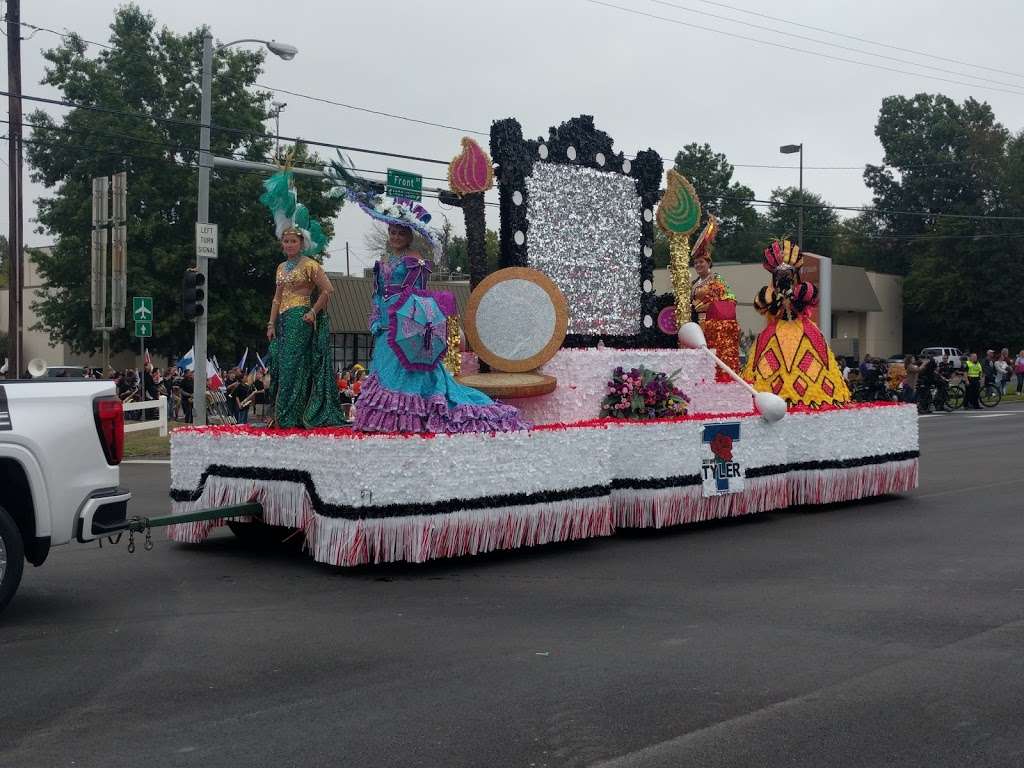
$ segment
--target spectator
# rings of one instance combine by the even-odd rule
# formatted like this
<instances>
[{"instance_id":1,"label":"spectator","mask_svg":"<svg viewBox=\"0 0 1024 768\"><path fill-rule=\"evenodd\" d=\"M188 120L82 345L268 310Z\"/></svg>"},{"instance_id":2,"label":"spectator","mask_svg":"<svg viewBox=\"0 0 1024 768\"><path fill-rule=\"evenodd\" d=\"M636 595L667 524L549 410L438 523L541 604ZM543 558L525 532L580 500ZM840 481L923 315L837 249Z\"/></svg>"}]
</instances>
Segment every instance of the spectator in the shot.
<instances>
[{"instance_id":1,"label":"spectator","mask_svg":"<svg viewBox=\"0 0 1024 768\"><path fill-rule=\"evenodd\" d=\"M996 358L994 350L988 349L985 358L981 363L984 382L986 385L995 383L997 373L995 365Z\"/></svg>"},{"instance_id":2,"label":"spectator","mask_svg":"<svg viewBox=\"0 0 1024 768\"><path fill-rule=\"evenodd\" d=\"M943 354L941 361L938 364L937 370L940 375L947 378L951 376L955 367L948 354Z\"/></svg>"},{"instance_id":3,"label":"spectator","mask_svg":"<svg viewBox=\"0 0 1024 768\"><path fill-rule=\"evenodd\" d=\"M981 382L983 374L983 366L978 361L977 353L971 353L966 366L967 385L964 405L965 409L970 409L981 410L980 397Z\"/></svg>"},{"instance_id":4,"label":"spectator","mask_svg":"<svg viewBox=\"0 0 1024 768\"><path fill-rule=\"evenodd\" d=\"M180 388L182 409L185 421L189 423L193 422L193 404L194 386L193 371L186 371L181 381Z\"/></svg>"},{"instance_id":5,"label":"spectator","mask_svg":"<svg viewBox=\"0 0 1024 768\"><path fill-rule=\"evenodd\" d=\"M901 385L900 392L900 398L902 402L909 403L913 403L917 401L918 376L921 369L916 360L912 355L907 355L904 360L905 377Z\"/></svg>"},{"instance_id":6,"label":"spectator","mask_svg":"<svg viewBox=\"0 0 1024 768\"><path fill-rule=\"evenodd\" d=\"M1017 379L1016 390L1017 395L1021 395L1024 394L1024 349L1021 349L1018 354L1015 360L1013 369Z\"/></svg>"},{"instance_id":7,"label":"spectator","mask_svg":"<svg viewBox=\"0 0 1024 768\"><path fill-rule=\"evenodd\" d=\"M253 393L252 387L248 380L242 375L240 370L236 372L237 380L233 395L236 418L236 423L241 424L247 424L251 404L250 397Z\"/></svg>"},{"instance_id":8,"label":"spectator","mask_svg":"<svg viewBox=\"0 0 1024 768\"><path fill-rule=\"evenodd\" d=\"M228 409L230 415L237 423L239 414L237 409L238 401L235 396L236 391L241 383L239 373L237 369L229 369L225 375L225 397Z\"/></svg>"},{"instance_id":9,"label":"spectator","mask_svg":"<svg viewBox=\"0 0 1024 768\"><path fill-rule=\"evenodd\" d=\"M1006 388L1013 377L1013 360L1010 356L1008 348L1003 347L1000 352L995 363L997 371L998 383L1001 394L1006 394Z\"/></svg>"},{"instance_id":10,"label":"spectator","mask_svg":"<svg viewBox=\"0 0 1024 768\"><path fill-rule=\"evenodd\" d=\"M919 369L916 390L916 397L919 413L932 413L933 403L932 392L933 388L941 393L941 402L945 402L948 396L948 385L945 379L939 374L938 365L930 355Z\"/></svg>"},{"instance_id":11,"label":"spectator","mask_svg":"<svg viewBox=\"0 0 1024 768\"><path fill-rule=\"evenodd\" d=\"M863 360L859 366L859 372L862 379L866 379L869 375L872 377L877 374L877 368L871 355L865 354Z\"/></svg>"}]
</instances>

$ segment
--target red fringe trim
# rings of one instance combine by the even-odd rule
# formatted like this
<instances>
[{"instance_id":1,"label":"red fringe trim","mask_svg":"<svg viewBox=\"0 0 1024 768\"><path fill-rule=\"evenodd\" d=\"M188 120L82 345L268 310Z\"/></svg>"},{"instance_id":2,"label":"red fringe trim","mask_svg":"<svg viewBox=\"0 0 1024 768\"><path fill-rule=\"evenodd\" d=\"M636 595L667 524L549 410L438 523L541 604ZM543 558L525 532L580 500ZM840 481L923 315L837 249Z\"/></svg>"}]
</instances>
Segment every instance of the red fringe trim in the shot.
<instances>
[{"instance_id":1,"label":"red fringe trim","mask_svg":"<svg viewBox=\"0 0 1024 768\"><path fill-rule=\"evenodd\" d=\"M353 520L316 516L304 487L295 483L210 477L200 500L173 504L174 513L257 500L264 506L264 519L269 524L302 529L314 560L339 566L398 561L414 562L610 535L619 527L663 527L750 514L797 505L824 504L912 490L918 484L918 459L843 469L810 470L759 478L746 478L743 492L704 498L701 486L660 490L621 490L606 497L433 515ZM203 541L214 527L226 521L217 519L169 526L167 535L177 542L196 543Z\"/></svg>"}]
</instances>

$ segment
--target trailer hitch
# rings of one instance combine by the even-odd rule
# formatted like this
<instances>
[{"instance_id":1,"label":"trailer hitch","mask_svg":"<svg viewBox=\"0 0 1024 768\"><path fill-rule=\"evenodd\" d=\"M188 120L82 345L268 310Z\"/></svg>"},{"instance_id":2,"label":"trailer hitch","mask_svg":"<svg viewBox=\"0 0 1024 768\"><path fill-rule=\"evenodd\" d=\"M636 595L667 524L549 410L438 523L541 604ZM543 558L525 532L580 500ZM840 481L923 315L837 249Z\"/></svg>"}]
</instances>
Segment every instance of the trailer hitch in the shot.
<instances>
[{"instance_id":1,"label":"trailer hitch","mask_svg":"<svg viewBox=\"0 0 1024 768\"><path fill-rule=\"evenodd\" d=\"M101 526L94 523L93 533L101 536L106 536L111 543L118 543L124 530L128 532L128 553L134 553L135 549L134 537L136 533L145 533L144 549L149 552L153 547L151 529L176 524L209 520L239 517L263 517L263 506L255 501L247 503L196 511L188 513L158 517L131 516L123 521ZM117 539L112 538L117 533Z\"/></svg>"}]
</instances>

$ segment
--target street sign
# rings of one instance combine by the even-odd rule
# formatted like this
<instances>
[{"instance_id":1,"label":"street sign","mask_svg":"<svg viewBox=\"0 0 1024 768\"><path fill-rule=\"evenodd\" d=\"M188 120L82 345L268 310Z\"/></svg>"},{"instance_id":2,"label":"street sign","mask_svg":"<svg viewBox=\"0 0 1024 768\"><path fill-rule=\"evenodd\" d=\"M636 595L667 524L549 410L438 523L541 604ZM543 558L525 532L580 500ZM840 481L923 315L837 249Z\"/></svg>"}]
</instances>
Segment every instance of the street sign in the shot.
<instances>
[{"instance_id":1,"label":"street sign","mask_svg":"<svg viewBox=\"0 0 1024 768\"><path fill-rule=\"evenodd\" d=\"M389 168L387 171L386 194L392 197L400 197L417 201L422 200L422 176L408 172Z\"/></svg>"},{"instance_id":2,"label":"street sign","mask_svg":"<svg viewBox=\"0 0 1024 768\"><path fill-rule=\"evenodd\" d=\"M132 310L133 319L136 323L141 322L147 322L151 324L154 318L153 313L153 301L152 297L143 297L138 296L133 297Z\"/></svg>"},{"instance_id":3,"label":"street sign","mask_svg":"<svg viewBox=\"0 0 1024 768\"><path fill-rule=\"evenodd\" d=\"M218 257L218 225L214 224L206 224L196 223L196 256L210 259L214 259Z\"/></svg>"},{"instance_id":4,"label":"street sign","mask_svg":"<svg viewBox=\"0 0 1024 768\"><path fill-rule=\"evenodd\" d=\"M152 321L135 321L134 335L139 338L152 337Z\"/></svg>"}]
</instances>

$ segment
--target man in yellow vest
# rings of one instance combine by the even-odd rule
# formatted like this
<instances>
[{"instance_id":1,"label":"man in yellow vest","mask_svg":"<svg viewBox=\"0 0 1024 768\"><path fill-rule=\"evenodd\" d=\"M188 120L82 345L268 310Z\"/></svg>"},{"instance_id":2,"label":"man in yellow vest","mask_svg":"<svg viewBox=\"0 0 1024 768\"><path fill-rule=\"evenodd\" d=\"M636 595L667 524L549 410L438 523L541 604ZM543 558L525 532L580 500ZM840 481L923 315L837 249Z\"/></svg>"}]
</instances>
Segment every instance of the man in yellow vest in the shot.
<instances>
[{"instance_id":1,"label":"man in yellow vest","mask_svg":"<svg viewBox=\"0 0 1024 768\"><path fill-rule=\"evenodd\" d=\"M982 365L978 361L978 357L976 353L971 353L966 365L967 383L964 408L980 410L980 394L981 380L983 369Z\"/></svg>"}]
</instances>

